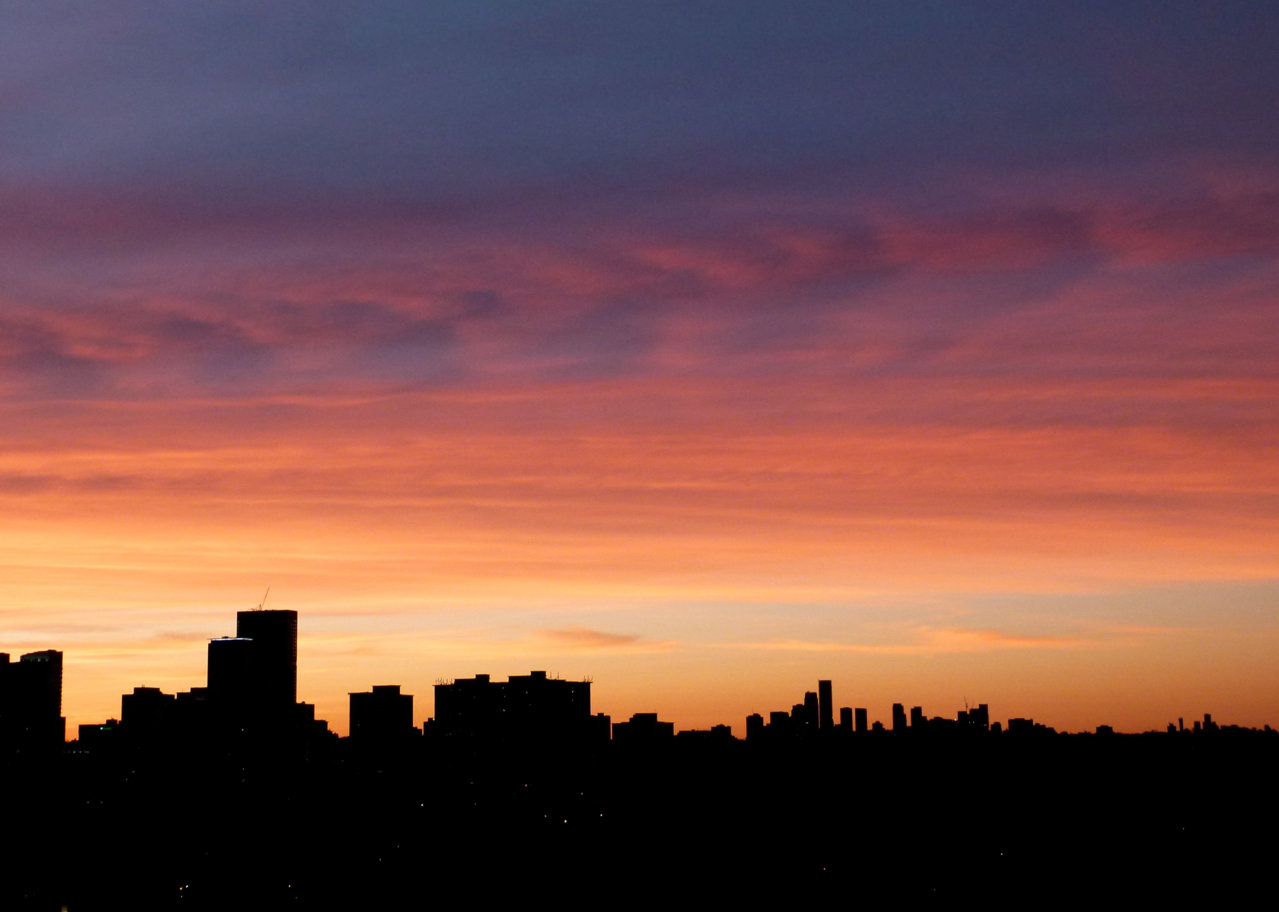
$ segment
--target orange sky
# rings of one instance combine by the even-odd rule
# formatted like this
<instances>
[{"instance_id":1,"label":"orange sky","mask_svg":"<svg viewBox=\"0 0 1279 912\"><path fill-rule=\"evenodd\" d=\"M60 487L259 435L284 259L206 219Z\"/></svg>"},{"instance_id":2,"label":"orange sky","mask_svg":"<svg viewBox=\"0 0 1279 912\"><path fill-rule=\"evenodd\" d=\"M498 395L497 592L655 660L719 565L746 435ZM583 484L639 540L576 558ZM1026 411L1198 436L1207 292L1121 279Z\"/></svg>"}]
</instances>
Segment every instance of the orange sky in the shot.
<instances>
[{"instance_id":1,"label":"orange sky","mask_svg":"<svg viewBox=\"0 0 1279 912\"><path fill-rule=\"evenodd\" d=\"M994 409L1010 415L1060 398L1159 409L1174 395L1181 409L1255 408L1273 395L1269 385L1188 381L1180 384L954 383L938 394L914 379L859 383L873 409L833 380L674 383L660 377L466 393L405 393L345 401L324 397L255 402L51 403L41 410L9 408L9 427L25 421L34 432L4 454L3 589L8 650L64 649L69 724L117 715L119 695L140 683L178 690L203 683L205 639L233 631L235 614L272 586L271 605L301 613L300 693L343 732L347 691L400 682L426 718L436 678L540 669L595 680L595 708L620 716L655 709L681 726L740 725L748 712L790 707L819 676L833 678L840 704L865 705L881 719L895 700L949 716L967 700L990 703L997 716L1032 715L1063 727L1149 727L1207 710L1228 721L1257 725L1277 717L1279 673L1269 660L1279 634L1270 611L1279 534L1272 509L1279 473L1265 426L1212 434L1181 426L970 426L964 415Z\"/></svg>"},{"instance_id":2,"label":"orange sky","mask_svg":"<svg viewBox=\"0 0 1279 912\"><path fill-rule=\"evenodd\" d=\"M144 683L173 691L203 684L206 646L271 587L270 606L300 612L300 695L345 733L348 691L401 683L425 720L437 678L541 670L594 681L594 707L618 718L648 710L689 728L787 708L828 677L838 701L887 720L893 701L950 716L968 700L1068 729L1149 729L1208 711L1223 723L1279 724L1279 381L1279 62L1259 7L1002 11L997 24L977 6L932 14L818 2L799 16L777 4L597 5L581 16L568 5L330 5L301 12L282 2L268 12L225 4L127 14L86 8L74 22L34 6L0 17L0 618L0 651L63 650L68 728L118 715L120 695Z\"/></svg>"}]
</instances>

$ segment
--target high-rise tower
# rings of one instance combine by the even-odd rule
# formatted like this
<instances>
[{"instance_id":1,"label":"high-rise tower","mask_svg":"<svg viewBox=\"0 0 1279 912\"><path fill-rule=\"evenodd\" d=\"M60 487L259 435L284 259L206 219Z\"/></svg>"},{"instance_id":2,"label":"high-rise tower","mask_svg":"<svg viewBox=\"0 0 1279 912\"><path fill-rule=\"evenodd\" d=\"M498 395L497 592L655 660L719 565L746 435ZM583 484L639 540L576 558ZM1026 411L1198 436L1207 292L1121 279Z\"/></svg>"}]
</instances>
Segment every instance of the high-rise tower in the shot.
<instances>
[{"instance_id":1,"label":"high-rise tower","mask_svg":"<svg viewBox=\"0 0 1279 912\"><path fill-rule=\"evenodd\" d=\"M289 610L257 610L237 612L237 637L251 639L253 643L252 656L256 688L265 708L278 709L294 706L297 695L297 612Z\"/></svg>"},{"instance_id":2,"label":"high-rise tower","mask_svg":"<svg viewBox=\"0 0 1279 912\"><path fill-rule=\"evenodd\" d=\"M828 680L818 680L819 717L819 727L821 731L826 732L832 731L834 727L833 712L832 681Z\"/></svg>"}]
</instances>

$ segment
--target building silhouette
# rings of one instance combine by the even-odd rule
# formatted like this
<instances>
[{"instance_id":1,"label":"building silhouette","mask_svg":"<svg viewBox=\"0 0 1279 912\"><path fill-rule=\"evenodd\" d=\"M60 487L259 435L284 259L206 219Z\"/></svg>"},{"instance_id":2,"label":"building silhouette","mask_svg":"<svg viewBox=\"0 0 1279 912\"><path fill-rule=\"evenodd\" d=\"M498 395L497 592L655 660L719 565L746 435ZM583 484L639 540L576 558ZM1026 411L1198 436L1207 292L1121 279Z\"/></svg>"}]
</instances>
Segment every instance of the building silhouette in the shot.
<instances>
[{"instance_id":1,"label":"building silhouette","mask_svg":"<svg viewBox=\"0 0 1279 912\"><path fill-rule=\"evenodd\" d=\"M400 693L400 685L374 685L370 692L353 692L349 694L350 718L350 735L353 740L375 742L390 742L407 739L416 732L413 720L413 695Z\"/></svg>"},{"instance_id":2,"label":"building silhouette","mask_svg":"<svg viewBox=\"0 0 1279 912\"><path fill-rule=\"evenodd\" d=\"M708 729L697 729L683 730L676 732L674 736L677 741L682 743L707 744L722 744L734 741L731 726L723 724L717 724ZM665 724L659 722L658 725Z\"/></svg>"},{"instance_id":3,"label":"building silhouette","mask_svg":"<svg viewBox=\"0 0 1279 912\"><path fill-rule=\"evenodd\" d=\"M620 746L640 746L656 744L672 740L674 736L674 723L659 721L657 713L635 713L628 721L613 723L613 741Z\"/></svg>"},{"instance_id":4,"label":"building silhouette","mask_svg":"<svg viewBox=\"0 0 1279 912\"><path fill-rule=\"evenodd\" d=\"M203 749L229 739L241 744L278 745L284 742L331 737L325 721L315 719L314 706L296 702L297 636L297 612L259 609L237 613L237 634L208 640L206 686L198 686L171 695L152 687L138 687L121 698L120 736L129 743L164 742Z\"/></svg>"},{"instance_id":5,"label":"building silhouette","mask_svg":"<svg viewBox=\"0 0 1279 912\"><path fill-rule=\"evenodd\" d=\"M296 698L297 648L297 615L295 611L254 609L237 613L237 636L210 639L208 647L207 690L194 688L188 695L179 695L176 713L188 731L197 731L209 723L255 734L280 733L298 722Z\"/></svg>"},{"instance_id":6,"label":"building silhouette","mask_svg":"<svg viewBox=\"0 0 1279 912\"><path fill-rule=\"evenodd\" d=\"M17 663L11 662L8 653L0 653L0 743L11 749L25 750L55 748L65 743L65 719L61 714L63 674L63 655L60 651L46 650L22 655Z\"/></svg>"},{"instance_id":7,"label":"building silhouette","mask_svg":"<svg viewBox=\"0 0 1279 912\"><path fill-rule=\"evenodd\" d=\"M209 696L209 689L205 687L193 687L188 690L176 694L174 717L176 726L186 733L194 733L206 730L213 721L213 702Z\"/></svg>"},{"instance_id":8,"label":"building silhouette","mask_svg":"<svg viewBox=\"0 0 1279 912\"><path fill-rule=\"evenodd\" d=\"M821 731L828 732L834 729L832 685L831 680L818 680L819 727Z\"/></svg>"},{"instance_id":9,"label":"building silhouette","mask_svg":"<svg viewBox=\"0 0 1279 912\"><path fill-rule=\"evenodd\" d=\"M533 671L525 676L512 675L506 682L494 682L487 673L435 685L435 714L431 731L447 738L511 739L587 738L600 727L592 722L589 681L570 681L548 677L545 671Z\"/></svg>"},{"instance_id":10,"label":"building silhouette","mask_svg":"<svg viewBox=\"0 0 1279 912\"><path fill-rule=\"evenodd\" d=\"M254 641L252 658L256 697L267 711L286 712L297 702L297 642L298 620L297 612L289 610L256 609L237 612L236 636Z\"/></svg>"},{"instance_id":11,"label":"building silhouette","mask_svg":"<svg viewBox=\"0 0 1279 912\"><path fill-rule=\"evenodd\" d=\"M838 731L842 737L853 732L865 733L867 729L866 708L840 707L838 725L835 719L832 683L829 679L818 680L818 690L804 693L803 702L794 704L789 713L782 711L773 711L768 714L766 725L763 715L753 714L747 717L747 740L764 738L771 739L800 738L815 735L832 736Z\"/></svg>"},{"instance_id":12,"label":"building silhouette","mask_svg":"<svg viewBox=\"0 0 1279 912\"><path fill-rule=\"evenodd\" d=\"M171 723L176 705L175 695L163 693L159 688L141 686L134 688L133 693L122 695L120 724L123 731L131 738L151 739L163 736Z\"/></svg>"},{"instance_id":13,"label":"building silhouette","mask_svg":"<svg viewBox=\"0 0 1279 912\"><path fill-rule=\"evenodd\" d=\"M803 730L814 734L818 729L819 723L819 713L818 696L816 692L805 692L803 704L796 704L795 713L798 721Z\"/></svg>"},{"instance_id":14,"label":"building silhouette","mask_svg":"<svg viewBox=\"0 0 1279 912\"><path fill-rule=\"evenodd\" d=\"M120 724L119 720L109 719L102 723L82 723L77 726L77 736L78 748L82 751L90 751L107 747L114 743Z\"/></svg>"},{"instance_id":15,"label":"building silhouette","mask_svg":"<svg viewBox=\"0 0 1279 912\"><path fill-rule=\"evenodd\" d=\"M207 672L208 697L220 713L241 716L258 707L257 669L254 655L255 641L245 637L222 637L209 640Z\"/></svg>"}]
</instances>

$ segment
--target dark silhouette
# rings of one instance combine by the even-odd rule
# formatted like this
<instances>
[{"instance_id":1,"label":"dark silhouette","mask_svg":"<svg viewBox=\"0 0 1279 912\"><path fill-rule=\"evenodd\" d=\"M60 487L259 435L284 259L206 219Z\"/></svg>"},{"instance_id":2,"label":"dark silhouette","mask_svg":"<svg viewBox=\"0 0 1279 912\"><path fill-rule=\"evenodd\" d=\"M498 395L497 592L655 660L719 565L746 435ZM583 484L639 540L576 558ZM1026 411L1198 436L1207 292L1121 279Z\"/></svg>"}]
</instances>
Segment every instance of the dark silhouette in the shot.
<instances>
[{"instance_id":1,"label":"dark silhouette","mask_svg":"<svg viewBox=\"0 0 1279 912\"><path fill-rule=\"evenodd\" d=\"M367 741L377 743L392 743L405 740L417 734L413 721L413 695L401 694L399 685L375 685L369 693L351 693L349 702L350 736L353 741Z\"/></svg>"},{"instance_id":2,"label":"dark silhouette","mask_svg":"<svg viewBox=\"0 0 1279 912\"><path fill-rule=\"evenodd\" d=\"M0 658L0 761L9 812L22 828L0 876L0 909L423 908L443 895L463 895L469 903L528 902L544 894L586 903L623 890L632 903L666 902L675 890L713 893L718 900L808 902L1058 898L1221 902L1269 865L1276 843L1259 824L1277 812L1277 733L1218 724L1208 713L1188 731L1180 720L1165 732L1061 734L1028 718L991 723L988 705L966 706L949 719L893 703L889 729L862 708L842 707L835 726L832 682L823 680L790 710L748 715L743 741L726 725L678 732L652 712L617 723L591 711L589 681L562 681L539 671L495 683L486 674L436 685L436 716L415 727L412 696L389 684L351 694L351 737L338 740L296 695L296 614L242 611L236 637L210 641L208 685L174 695L143 685L122 696L120 719L80 727L75 742L62 741L60 652Z\"/></svg>"},{"instance_id":3,"label":"dark silhouette","mask_svg":"<svg viewBox=\"0 0 1279 912\"><path fill-rule=\"evenodd\" d=\"M823 732L828 732L834 729L833 715L832 684L831 680L820 680L818 684L819 726Z\"/></svg>"},{"instance_id":4,"label":"dark silhouette","mask_svg":"<svg viewBox=\"0 0 1279 912\"><path fill-rule=\"evenodd\" d=\"M590 681L577 682L548 677L545 671L533 671L527 676L512 676L505 682L493 682L487 673L435 685L435 716L430 724L431 734L440 738L458 740L512 742L575 741L589 738L600 731L600 722L591 715ZM607 720L603 724L606 738Z\"/></svg>"},{"instance_id":5,"label":"dark silhouette","mask_svg":"<svg viewBox=\"0 0 1279 912\"><path fill-rule=\"evenodd\" d=\"M65 739L65 720L61 715L62 673L62 653L53 650L23 654L17 663L11 662L8 654L0 652L0 750L42 753L60 748Z\"/></svg>"},{"instance_id":6,"label":"dark silhouette","mask_svg":"<svg viewBox=\"0 0 1279 912\"><path fill-rule=\"evenodd\" d=\"M251 657L254 688L260 701L274 711L284 713L297 702L297 642L298 620L296 611L260 609L237 612L237 637L253 641Z\"/></svg>"},{"instance_id":7,"label":"dark silhouette","mask_svg":"<svg viewBox=\"0 0 1279 912\"><path fill-rule=\"evenodd\" d=\"M613 740L619 744L629 746L650 746L661 743L674 737L674 723L659 721L657 713L635 713L628 721L613 723Z\"/></svg>"}]
</instances>

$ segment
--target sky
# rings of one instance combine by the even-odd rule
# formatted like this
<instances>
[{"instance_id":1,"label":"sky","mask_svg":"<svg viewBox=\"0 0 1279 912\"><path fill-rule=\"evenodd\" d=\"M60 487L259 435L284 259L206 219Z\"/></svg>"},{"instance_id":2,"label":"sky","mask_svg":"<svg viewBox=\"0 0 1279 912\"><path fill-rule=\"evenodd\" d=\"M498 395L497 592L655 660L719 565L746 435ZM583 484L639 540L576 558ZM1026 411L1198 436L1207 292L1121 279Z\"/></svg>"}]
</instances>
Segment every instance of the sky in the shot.
<instances>
[{"instance_id":1,"label":"sky","mask_svg":"<svg viewBox=\"0 0 1279 912\"><path fill-rule=\"evenodd\" d=\"M951 717L968 702L1068 729L1145 730L1210 711L1222 723L1279 725L1279 92L1279 8L1272 3L692 2L79 3L18 1L0 7L0 651L63 650L67 728L119 715L120 695L141 684L176 691L204 684L207 639L234 632L235 612L259 605L299 611L299 695L345 734L348 692L399 682L426 719L437 680L538 670L593 682L593 708L620 719L651 710L687 729L787 708L830 678L836 700L887 721L893 701Z\"/></svg>"}]
</instances>

